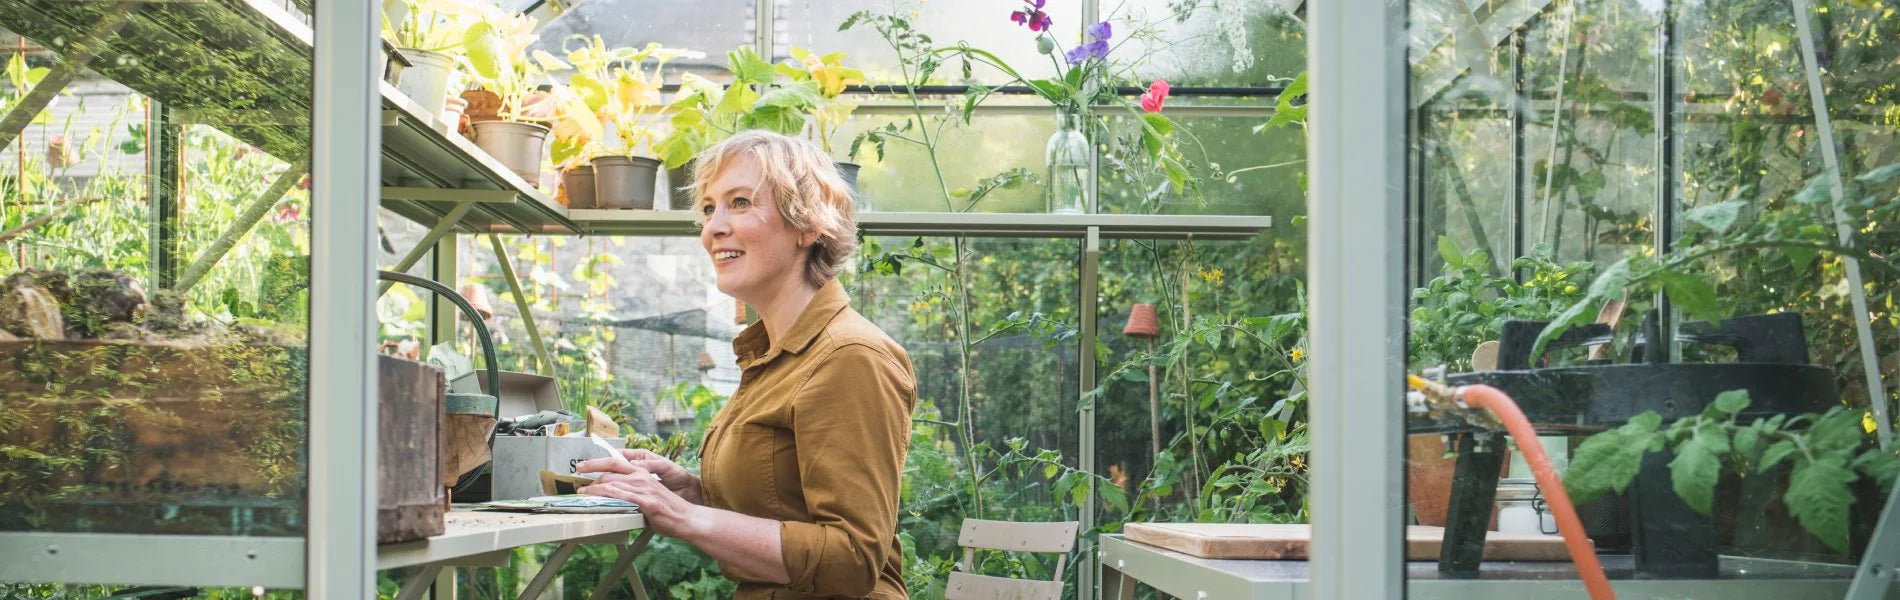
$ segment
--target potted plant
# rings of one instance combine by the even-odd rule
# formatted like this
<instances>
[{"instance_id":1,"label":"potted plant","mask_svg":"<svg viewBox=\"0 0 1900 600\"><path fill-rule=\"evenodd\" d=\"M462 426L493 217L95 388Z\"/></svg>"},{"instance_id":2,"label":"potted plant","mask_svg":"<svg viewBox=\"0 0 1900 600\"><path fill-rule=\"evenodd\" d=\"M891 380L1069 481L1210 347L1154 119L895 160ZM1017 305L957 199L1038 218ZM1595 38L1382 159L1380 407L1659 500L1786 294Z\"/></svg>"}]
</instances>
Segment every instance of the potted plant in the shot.
<instances>
[{"instance_id":1,"label":"potted plant","mask_svg":"<svg viewBox=\"0 0 1900 600\"><path fill-rule=\"evenodd\" d=\"M763 129L785 134L796 134L804 129L807 110L819 101L819 87L814 81L796 82L789 85L772 85L776 69L748 46L742 46L728 53L728 68L733 74L734 82L723 88L707 79L688 73L683 75L680 92L666 110L673 115L668 122L669 132L653 143L653 150L667 169L673 204L677 206L690 206L692 201L681 188L692 181L692 158L701 151L738 131L750 129Z\"/></svg>"},{"instance_id":2,"label":"potted plant","mask_svg":"<svg viewBox=\"0 0 1900 600\"><path fill-rule=\"evenodd\" d=\"M557 93L541 90L546 71L567 68L565 64L544 51L527 52L527 47L535 41L534 20L526 16L502 13L496 9L468 28L464 38L464 50L471 77L478 86L496 99L492 120L476 120L478 115L486 116L474 100L470 101L471 128L476 145L533 185L539 181L551 124L559 114Z\"/></svg>"},{"instance_id":3,"label":"potted plant","mask_svg":"<svg viewBox=\"0 0 1900 600\"><path fill-rule=\"evenodd\" d=\"M862 70L843 66L841 61L846 55L840 51L820 56L804 48L791 47L789 59L777 66L778 72L796 82L808 82L815 85L818 93L816 101L805 107L811 123L810 133L829 154L833 155L832 140L838 129L857 107L857 103L841 98L845 86L865 82ZM855 190L859 165L845 160L838 160L839 171L848 184Z\"/></svg>"},{"instance_id":4,"label":"potted plant","mask_svg":"<svg viewBox=\"0 0 1900 600\"><path fill-rule=\"evenodd\" d=\"M405 65L396 81L397 89L432 115L442 114L449 86L468 26L480 14L475 8L455 0L383 0L383 35L394 45Z\"/></svg>"},{"instance_id":5,"label":"potted plant","mask_svg":"<svg viewBox=\"0 0 1900 600\"><path fill-rule=\"evenodd\" d=\"M552 158L578 172L584 163L593 176L594 208L655 208L655 186L660 160L635 154L643 148L650 153L653 135L652 116L661 107L659 90L664 63L679 57L698 57L704 54L650 44L643 49L610 48L597 36L567 54L574 72L561 105L564 118L557 124ZM653 62L650 73L645 65L650 58ZM570 203L575 197L570 189Z\"/></svg>"}]
</instances>

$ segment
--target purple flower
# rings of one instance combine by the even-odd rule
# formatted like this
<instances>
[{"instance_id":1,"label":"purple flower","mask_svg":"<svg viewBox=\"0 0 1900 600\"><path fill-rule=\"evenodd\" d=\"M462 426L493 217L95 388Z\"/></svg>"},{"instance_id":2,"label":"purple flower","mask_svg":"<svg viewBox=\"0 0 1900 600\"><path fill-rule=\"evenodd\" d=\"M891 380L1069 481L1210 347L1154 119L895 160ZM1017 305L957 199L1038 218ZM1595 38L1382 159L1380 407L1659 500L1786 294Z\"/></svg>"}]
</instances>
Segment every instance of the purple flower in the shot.
<instances>
[{"instance_id":1,"label":"purple flower","mask_svg":"<svg viewBox=\"0 0 1900 600\"><path fill-rule=\"evenodd\" d=\"M1040 32L1048 30L1054 24L1048 14L1041 10L1047 0L1026 0L1025 10L1012 11L1011 20L1019 25L1027 25L1032 32Z\"/></svg>"},{"instance_id":2,"label":"purple flower","mask_svg":"<svg viewBox=\"0 0 1900 600\"><path fill-rule=\"evenodd\" d=\"M1112 29L1109 21L1104 21L1087 27L1085 32L1094 40L1100 42L1106 42L1110 40L1112 36Z\"/></svg>"},{"instance_id":3,"label":"purple flower","mask_svg":"<svg viewBox=\"0 0 1900 600\"><path fill-rule=\"evenodd\" d=\"M1070 65L1079 64L1090 58L1101 60L1106 59L1109 52L1109 46L1106 41L1096 41L1091 43L1080 45L1068 51L1065 55Z\"/></svg>"}]
</instances>

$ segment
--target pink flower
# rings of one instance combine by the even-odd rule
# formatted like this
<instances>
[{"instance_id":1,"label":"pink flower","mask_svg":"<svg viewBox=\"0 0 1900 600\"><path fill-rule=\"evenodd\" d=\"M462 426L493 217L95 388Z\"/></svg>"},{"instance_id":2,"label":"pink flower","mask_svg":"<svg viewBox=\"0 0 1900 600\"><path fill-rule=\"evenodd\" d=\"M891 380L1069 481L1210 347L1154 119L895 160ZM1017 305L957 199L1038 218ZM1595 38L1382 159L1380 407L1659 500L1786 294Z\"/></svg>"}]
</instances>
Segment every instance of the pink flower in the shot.
<instances>
[{"instance_id":1,"label":"pink flower","mask_svg":"<svg viewBox=\"0 0 1900 600\"><path fill-rule=\"evenodd\" d=\"M1143 109L1149 112L1160 112L1163 108L1163 104L1169 93L1169 84L1163 80L1156 79L1149 87L1148 91L1140 96L1140 104Z\"/></svg>"},{"instance_id":2,"label":"pink flower","mask_svg":"<svg viewBox=\"0 0 1900 600\"><path fill-rule=\"evenodd\" d=\"M1047 30L1051 27L1053 22L1046 12L1041 10L1047 0L1025 0L1026 4L1023 10L1012 11L1011 20L1019 25L1027 25L1033 33Z\"/></svg>"}]
</instances>

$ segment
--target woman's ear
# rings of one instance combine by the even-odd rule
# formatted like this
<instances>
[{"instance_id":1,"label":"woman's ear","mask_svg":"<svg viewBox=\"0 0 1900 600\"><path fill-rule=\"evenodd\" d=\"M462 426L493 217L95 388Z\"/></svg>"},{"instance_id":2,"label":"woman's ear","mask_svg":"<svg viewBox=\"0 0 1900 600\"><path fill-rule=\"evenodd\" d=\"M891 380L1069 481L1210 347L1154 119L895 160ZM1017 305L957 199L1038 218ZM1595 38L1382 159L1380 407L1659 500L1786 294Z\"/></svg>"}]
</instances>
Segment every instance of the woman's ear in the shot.
<instances>
[{"instance_id":1,"label":"woman's ear","mask_svg":"<svg viewBox=\"0 0 1900 600\"><path fill-rule=\"evenodd\" d=\"M800 237L799 248L808 248L816 244L821 236L818 231L813 231L802 234Z\"/></svg>"}]
</instances>

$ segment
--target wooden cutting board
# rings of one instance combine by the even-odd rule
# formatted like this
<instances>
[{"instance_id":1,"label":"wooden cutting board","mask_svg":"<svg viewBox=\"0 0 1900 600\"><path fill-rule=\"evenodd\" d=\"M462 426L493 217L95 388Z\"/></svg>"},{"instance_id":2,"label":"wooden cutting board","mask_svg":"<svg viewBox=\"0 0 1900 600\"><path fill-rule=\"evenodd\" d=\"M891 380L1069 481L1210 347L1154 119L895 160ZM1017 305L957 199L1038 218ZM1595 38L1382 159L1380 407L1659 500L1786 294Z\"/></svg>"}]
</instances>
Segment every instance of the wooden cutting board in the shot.
<instances>
[{"instance_id":1,"label":"wooden cutting board","mask_svg":"<svg viewBox=\"0 0 1900 600\"><path fill-rule=\"evenodd\" d=\"M1311 526L1302 524L1133 523L1124 527L1125 539L1204 558L1223 559L1264 559L1305 560ZM1487 534L1484 560L1567 561L1569 558L1560 536L1509 534L1492 531ZM1407 559L1412 560L1437 560L1444 532L1442 527L1410 526L1407 532Z\"/></svg>"}]
</instances>

